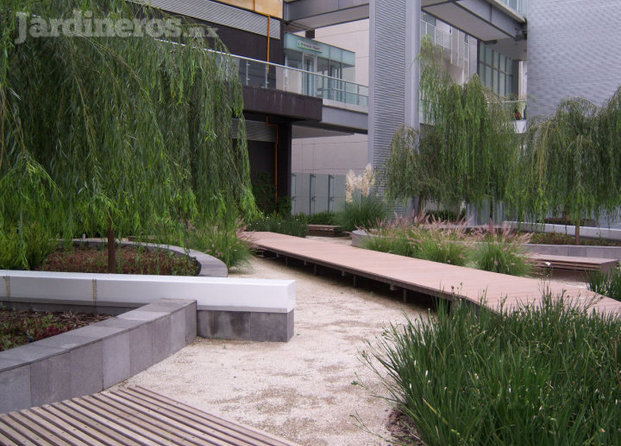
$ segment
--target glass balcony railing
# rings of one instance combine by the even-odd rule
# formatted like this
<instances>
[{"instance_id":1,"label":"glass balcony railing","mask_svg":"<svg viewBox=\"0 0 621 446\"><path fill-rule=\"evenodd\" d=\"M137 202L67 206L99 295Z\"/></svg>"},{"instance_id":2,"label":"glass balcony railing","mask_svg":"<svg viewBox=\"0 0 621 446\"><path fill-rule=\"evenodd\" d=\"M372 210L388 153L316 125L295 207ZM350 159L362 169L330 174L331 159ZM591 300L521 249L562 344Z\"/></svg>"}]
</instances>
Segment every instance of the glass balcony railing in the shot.
<instances>
[{"instance_id":1,"label":"glass balcony railing","mask_svg":"<svg viewBox=\"0 0 621 446\"><path fill-rule=\"evenodd\" d=\"M312 72L240 56L232 55L232 59L236 65L243 85L248 86L274 89L333 101L345 104L368 107L369 95L369 90L367 86Z\"/></svg>"}]
</instances>

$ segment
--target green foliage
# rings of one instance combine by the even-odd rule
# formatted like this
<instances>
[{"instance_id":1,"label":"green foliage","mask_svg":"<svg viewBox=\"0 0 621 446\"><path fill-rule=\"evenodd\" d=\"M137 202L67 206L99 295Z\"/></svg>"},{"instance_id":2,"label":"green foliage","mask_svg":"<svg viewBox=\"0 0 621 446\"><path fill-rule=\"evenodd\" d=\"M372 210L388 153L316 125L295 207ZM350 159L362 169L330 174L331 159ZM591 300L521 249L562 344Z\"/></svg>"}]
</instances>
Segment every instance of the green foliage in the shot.
<instances>
[{"instance_id":1,"label":"green foliage","mask_svg":"<svg viewBox=\"0 0 621 446\"><path fill-rule=\"evenodd\" d=\"M441 232L426 232L424 237L419 240L417 246L417 257L425 260L461 266L463 266L467 263L468 248L464 243L452 238L446 234Z\"/></svg>"},{"instance_id":2,"label":"green foliage","mask_svg":"<svg viewBox=\"0 0 621 446\"><path fill-rule=\"evenodd\" d=\"M395 199L408 199L413 197L428 198L434 197L441 186L437 173L438 169L437 163L438 157L433 151L435 146L431 142L434 134L427 134L424 138L414 129L402 126L397 131L393 139L391 147L391 153L384 170L384 175L388 194Z\"/></svg>"},{"instance_id":3,"label":"green foliage","mask_svg":"<svg viewBox=\"0 0 621 446\"><path fill-rule=\"evenodd\" d=\"M505 198L507 181L517 154L517 146L510 113L503 106L499 98L487 91L476 74L464 87L455 84L441 63L442 55L429 39L423 39L421 50L421 78L420 89L425 119L430 124L421 135L410 129L402 128L397 132L393 140L391 156L386 166L386 183L390 195L395 198L407 199L418 196L449 205L463 202L477 204L486 200L500 201Z\"/></svg>"},{"instance_id":4,"label":"green foliage","mask_svg":"<svg viewBox=\"0 0 621 446\"><path fill-rule=\"evenodd\" d=\"M425 445L574 445L578 444L621 445L619 422L621 418L621 387L619 383L619 370L621 320L609 318L571 307L567 302L545 295L541 308L527 308L513 315L498 315L484 308L475 309L472 305L456 304L450 311L445 306L441 306L436 316L389 328L364 358L384 382L391 395L390 399L415 427ZM415 438L410 438L408 444L419 444Z\"/></svg>"},{"instance_id":5,"label":"green foliage","mask_svg":"<svg viewBox=\"0 0 621 446\"><path fill-rule=\"evenodd\" d=\"M217 39L190 36L187 28L195 23L180 23L184 31L184 45L163 42L147 35L139 38L57 36L46 38L28 38L24 44L14 44L17 33L16 12L23 11L30 17L62 19L72 17L75 11L92 11L93 19L129 19L163 15L149 7L121 0L48 2L7 0L0 7L0 48L0 228L27 227L34 221L45 223L51 233L70 237L84 233L105 235L110 228L117 234L152 234L160 230L175 232L188 220L234 223L238 215L253 216L256 210L251 190L245 132L242 89L233 65L225 52L217 54L206 49L226 50ZM238 118L239 126L235 132L232 118Z\"/></svg>"},{"instance_id":6,"label":"green foliage","mask_svg":"<svg viewBox=\"0 0 621 446\"><path fill-rule=\"evenodd\" d=\"M36 222L32 222L28 225L16 226L5 226L0 232L0 269L35 269L41 265L49 254L53 252L57 246L56 240L46 227Z\"/></svg>"},{"instance_id":7,"label":"green foliage","mask_svg":"<svg viewBox=\"0 0 621 446\"><path fill-rule=\"evenodd\" d=\"M621 301L621 269L617 268L607 273L603 273L600 271L594 271L589 276L588 286L590 290L602 295L609 297L618 301Z\"/></svg>"},{"instance_id":8,"label":"green foliage","mask_svg":"<svg viewBox=\"0 0 621 446\"><path fill-rule=\"evenodd\" d=\"M369 196L360 195L354 196L351 202L346 202L342 210L337 214L336 223L345 231L352 231L360 228L367 229L375 226L385 219L388 212L387 207L383 200L374 194L367 195Z\"/></svg>"},{"instance_id":9,"label":"green foliage","mask_svg":"<svg viewBox=\"0 0 621 446\"><path fill-rule=\"evenodd\" d=\"M499 233L491 235L484 233L468 233L465 220L453 223L436 220L430 223L428 218L416 220L412 222L402 218L397 218L392 222L384 222L377 227L368 231L370 236L364 239L364 248L459 266L471 265L479 269L513 275L527 275L533 272L533 268L522 246L530 240L530 234L518 234L506 229Z\"/></svg>"},{"instance_id":10,"label":"green foliage","mask_svg":"<svg viewBox=\"0 0 621 446\"><path fill-rule=\"evenodd\" d=\"M416 245L410 236L409 225L405 219L398 218L393 221L386 221L367 232L371 235L363 239L363 244L364 248L382 252L411 257L416 257L418 249Z\"/></svg>"},{"instance_id":11,"label":"green foliage","mask_svg":"<svg viewBox=\"0 0 621 446\"><path fill-rule=\"evenodd\" d=\"M240 234L240 228L229 225L213 225L205 223L188 230L184 237L184 242L183 246L206 253L224 262L228 268L239 267L248 262L251 256L250 245Z\"/></svg>"},{"instance_id":12,"label":"green foliage","mask_svg":"<svg viewBox=\"0 0 621 446\"><path fill-rule=\"evenodd\" d=\"M467 263L469 246L466 240L465 222L453 225L440 221L431 222L427 219L410 223L407 219L397 218L391 222L382 222L377 228L369 230L371 237L367 237L364 242L365 248L437 262L463 266Z\"/></svg>"},{"instance_id":13,"label":"green foliage","mask_svg":"<svg viewBox=\"0 0 621 446\"><path fill-rule=\"evenodd\" d=\"M305 216L297 216L273 214L254 220L248 225L247 230L260 232L274 232L299 237L306 237L308 232L306 220Z\"/></svg>"},{"instance_id":14,"label":"green foliage","mask_svg":"<svg viewBox=\"0 0 621 446\"><path fill-rule=\"evenodd\" d=\"M523 220L526 216L542 220L550 213L565 216L580 227L585 217L598 216L603 209L613 213L621 203L621 139L618 132L621 127L621 88L602 109L583 99L569 99L561 103L553 116L533 122L529 127L510 188L510 202ZM575 240L579 244L579 230Z\"/></svg>"},{"instance_id":15,"label":"green foliage","mask_svg":"<svg viewBox=\"0 0 621 446\"><path fill-rule=\"evenodd\" d=\"M306 220L308 224L313 224L334 225L338 225L338 214L334 212L327 211L322 212L306 216Z\"/></svg>"},{"instance_id":16,"label":"green foliage","mask_svg":"<svg viewBox=\"0 0 621 446\"><path fill-rule=\"evenodd\" d=\"M513 240L508 240L499 236L492 239L481 242L477 245L472 254L473 261L477 268L483 270L499 273L520 276L527 276L533 272L533 267L526 256L521 243L517 243Z\"/></svg>"},{"instance_id":17,"label":"green foliage","mask_svg":"<svg viewBox=\"0 0 621 446\"><path fill-rule=\"evenodd\" d=\"M574 222L578 222L585 216L599 212L601 205L608 201L604 195L600 196L600 190L606 189L600 184L603 178L609 178L608 169L615 168L613 164L603 165L598 153L599 149L597 142L597 108L586 100L565 100L558 108L555 115L546 120L535 123L529 127L521 159L519 172L513 180L519 183L513 187L523 194L515 193L514 201L523 214L527 213L543 219L549 211L555 214L566 213ZM615 187L611 183L609 191L614 191Z\"/></svg>"}]
</instances>

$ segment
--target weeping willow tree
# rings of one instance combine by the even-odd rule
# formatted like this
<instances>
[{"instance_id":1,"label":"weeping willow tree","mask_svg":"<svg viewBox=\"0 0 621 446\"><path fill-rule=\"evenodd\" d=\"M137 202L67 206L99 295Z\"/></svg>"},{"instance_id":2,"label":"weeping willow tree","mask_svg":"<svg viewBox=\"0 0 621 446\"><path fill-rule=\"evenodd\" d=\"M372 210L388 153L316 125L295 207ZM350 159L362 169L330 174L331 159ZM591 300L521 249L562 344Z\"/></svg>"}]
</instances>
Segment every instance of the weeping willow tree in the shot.
<instances>
[{"instance_id":1,"label":"weeping willow tree","mask_svg":"<svg viewBox=\"0 0 621 446\"><path fill-rule=\"evenodd\" d=\"M384 172L388 194L391 198L407 200L412 197L418 197L416 215L421 215L423 211L423 206L426 199L435 196L437 190L442 187L437 174L436 158L432 150L434 144L428 144L431 134L422 139L418 130L405 126L401 126L394 135L391 147L391 155L386 164Z\"/></svg>"},{"instance_id":2,"label":"weeping willow tree","mask_svg":"<svg viewBox=\"0 0 621 446\"><path fill-rule=\"evenodd\" d=\"M523 218L527 215L542 219L550 213L565 215L575 226L576 243L580 244L580 228L582 219L599 215L603 209L614 213L621 202L621 101L618 91L605 107L600 109L586 99L572 99L563 101L558 107L555 114L547 119L536 122L529 127L512 191L512 199Z\"/></svg>"},{"instance_id":3,"label":"weeping willow tree","mask_svg":"<svg viewBox=\"0 0 621 446\"><path fill-rule=\"evenodd\" d=\"M476 75L464 86L457 85L443 66L441 49L436 47L430 39L423 39L420 58L421 68L420 93L425 121L430 124L419 138L404 136L403 129L398 132L393 142L391 157L387 166L387 182L390 193L398 198L409 198L416 195L449 205L465 202L476 205L489 200L492 214L495 202L505 200L508 177L516 156L516 140L510 114L503 106L499 98L487 90Z\"/></svg>"},{"instance_id":4,"label":"weeping willow tree","mask_svg":"<svg viewBox=\"0 0 621 446\"><path fill-rule=\"evenodd\" d=\"M115 268L114 239L121 234L137 235L176 231L187 221L229 221L256 212L251 187L243 115L242 90L233 64L219 40L180 21L164 22L167 17L146 7L121 0L71 0L48 2L29 0L4 0L0 10L1 32L0 81L0 234L7 240L18 236L21 262L26 267L27 235L33 227L68 238L84 233L107 235L109 242L109 269ZM45 38L45 25L78 16L88 18L108 26L105 37L78 32L69 35L50 27ZM178 42L163 41L155 32L121 37L113 26L145 25L135 17L160 18L159 27L175 24L170 30ZM234 129L233 118L238 118L239 125ZM209 47L222 53L205 51ZM29 37L23 41L25 28Z\"/></svg>"}]
</instances>

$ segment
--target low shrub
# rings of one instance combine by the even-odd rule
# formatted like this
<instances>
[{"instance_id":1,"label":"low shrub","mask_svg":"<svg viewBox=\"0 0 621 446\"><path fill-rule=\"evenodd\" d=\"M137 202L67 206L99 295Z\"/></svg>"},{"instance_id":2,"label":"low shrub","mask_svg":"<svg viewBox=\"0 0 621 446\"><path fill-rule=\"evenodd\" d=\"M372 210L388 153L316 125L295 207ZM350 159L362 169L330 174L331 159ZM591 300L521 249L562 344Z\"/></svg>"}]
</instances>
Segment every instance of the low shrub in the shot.
<instances>
[{"instance_id":1,"label":"low shrub","mask_svg":"<svg viewBox=\"0 0 621 446\"><path fill-rule=\"evenodd\" d=\"M461 266L465 265L467 261L468 247L464 242L452 240L449 238L445 238L441 235L428 233L420 241L417 246L417 253L416 257L425 260Z\"/></svg>"},{"instance_id":2,"label":"low shrub","mask_svg":"<svg viewBox=\"0 0 621 446\"><path fill-rule=\"evenodd\" d=\"M309 224L336 225L338 225L337 218L337 213L330 211L326 211L314 214L305 216L306 222Z\"/></svg>"},{"instance_id":3,"label":"low shrub","mask_svg":"<svg viewBox=\"0 0 621 446\"><path fill-rule=\"evenodd\" d=\"M366 237L363 242L363 247L367 249L399 255L411 257L415 257L416 247L405 230L393 229L385 229L375 229L368 230L372 237Z\"/></svg>"},{"instance_id":4,"label":"low shrub","mask_svg":"<svg viewBox=\"0 0 621 446\"><path fill-rule=\"evenodd\" d=\"M527 256L523 246L530 238L530 234L519 234L513 233L505 229L500 233L484 237L482 241L477 244L472 254L473 261L476 268L488 271L505 274L520 276L525 276L531 274L535 268Z\"/></svg>"},{"instance_id":5,"label":"low shrub","mask_svg":"<svg viewBox=\"0 0 621 446\"><path fill-rule=\"evenodd\" d=\"M341 227L344 231L353 231L360 228L367 229L375 226L386 218L387 214L387 207L383 200L375 195L372 194L367 196L361 195L353 197L351 201L345 203L343 209L337 214L336 221L337 225Z\"/></svg>"},{"instance_id":6,"label":"low shrub","mask_svg":"<svg viewBox=\"0 0 621 446\"><path fill-rule=\"evenodd\" d=\"M416 226L411 230L411 237L415 239L417 248L415 256L421 259L437 262L463 266L467 263L470 245L466 240L466 222L448 225L440 220L433 223Z\"/></svg>"},{"instance_id":7,"label":"low shrub","mask_svg":"<svg viewBox=\"0 0 621 446\"><path fill-rule=\"evenodd\" d=\"M593 314L587 310L574 308L562 299L545 295L541 308L526 308L512 315L500 314L465 304L456 304L450 309L441 305L436 317L410 321L404 326L393 326L362 356L383 381L390 393L390 399L416 430L424 445L491 445L621 445L621 389L619 371L621 320ZM407 444L419 444L418 439L413 437L405 439Z\"/></svg>"},{"instance_id":8,"label":"low shrub","mask_svg":"<svg viewBox=\"0 0 621 446\"><path fill-rule=\"evenodd\" d=\"M621 270L617 268L607 273L603 273L599 271L592 272L589 276L588 287L590 290L602 295L609 297L618 301L621 301Z\"/></svg>"},{"instance_id":9,"label":"low shrub","mask_svg":"<svg viewBox=\"0 0 621 446\"><path fill-rule=\"evenodd\" d=\"M21 228L13 226L4 229L0 229L0 269L30 270L38 268L45 260L57 247L57 242L53 235L44 227L36 223L21 226Z\"/></svg>"},{"instance_id":10,"label":"low shrub","mask_svg":"<svg viewBox=\"0 0 621 446\"><path fill-rule=\"evenodd\" d=\"M228 268L238 267L248 262L252 255L249 243L240 234L241 230L238 226L222 225L216 225L203 224L191 228L183 235L184 239L183 244L184 247L200 251L217 258L226 264Z\"/></svg>"},{"instance_id":11,"label":"low shrub","mask_svg":"<svg viewBox=\"0 0 621 446\"><path fill-rule=\"evenodd\" d=\"M248 224L247 229L248 231L267 232L274 232L299 237L306 237L308 230L305 216L286 216L274 214L254 221Z\"/></svg>"},{"instance_id":12,"label":"low shrub","mask_svg":"<svg viewBox=\"0 0 621 446\"><path fill-rule=\"evenodd\" d=\"M384 221L377 225L377 228L368 231L372 236L365 239L364 246L369 249L417 258L432 261L457 265L466 265L469 245L465 240L466 223L462 221L461 223L448 225L440 220L430 224L428 219L412 222L407 219L396 216L393 221Z\"/></svg>"}]
</instances>

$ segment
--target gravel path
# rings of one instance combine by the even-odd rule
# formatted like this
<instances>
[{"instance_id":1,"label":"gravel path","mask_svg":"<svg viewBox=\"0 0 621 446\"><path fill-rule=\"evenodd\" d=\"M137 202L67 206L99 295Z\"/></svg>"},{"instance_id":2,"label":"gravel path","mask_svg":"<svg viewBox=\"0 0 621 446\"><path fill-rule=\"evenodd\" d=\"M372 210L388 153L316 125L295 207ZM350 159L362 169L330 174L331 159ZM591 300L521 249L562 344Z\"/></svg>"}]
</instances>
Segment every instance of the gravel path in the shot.
<instances>
[{"instance_id":1,"label":"gravel path","mask_svg":"<svg viewBox=\"0 0 621 446\"><path fill-rule=\"evenodd\" d=\"M411 319L428 313L424 307L405 305L387 293L353 288L346 282L323 276L313 276L308 269L288 268L278 261L265 259L254 259L247 270L231 277L253 277L296 280L295 336L289 343L262 343L199 339L173 356L137 375L121 385L141 385L165 395L228 419L259 428L303 445L379 445L387 443L375 435L388 436L386 424L390 410L388 403L371 396L371 392L383 392L380 382L360 361L360 353L388 324L404 322L406 313ZM352 415L358 415L371 433L361 427ZM359 386L360 381L369 388Z\"/></svg>"}]
</instances>

